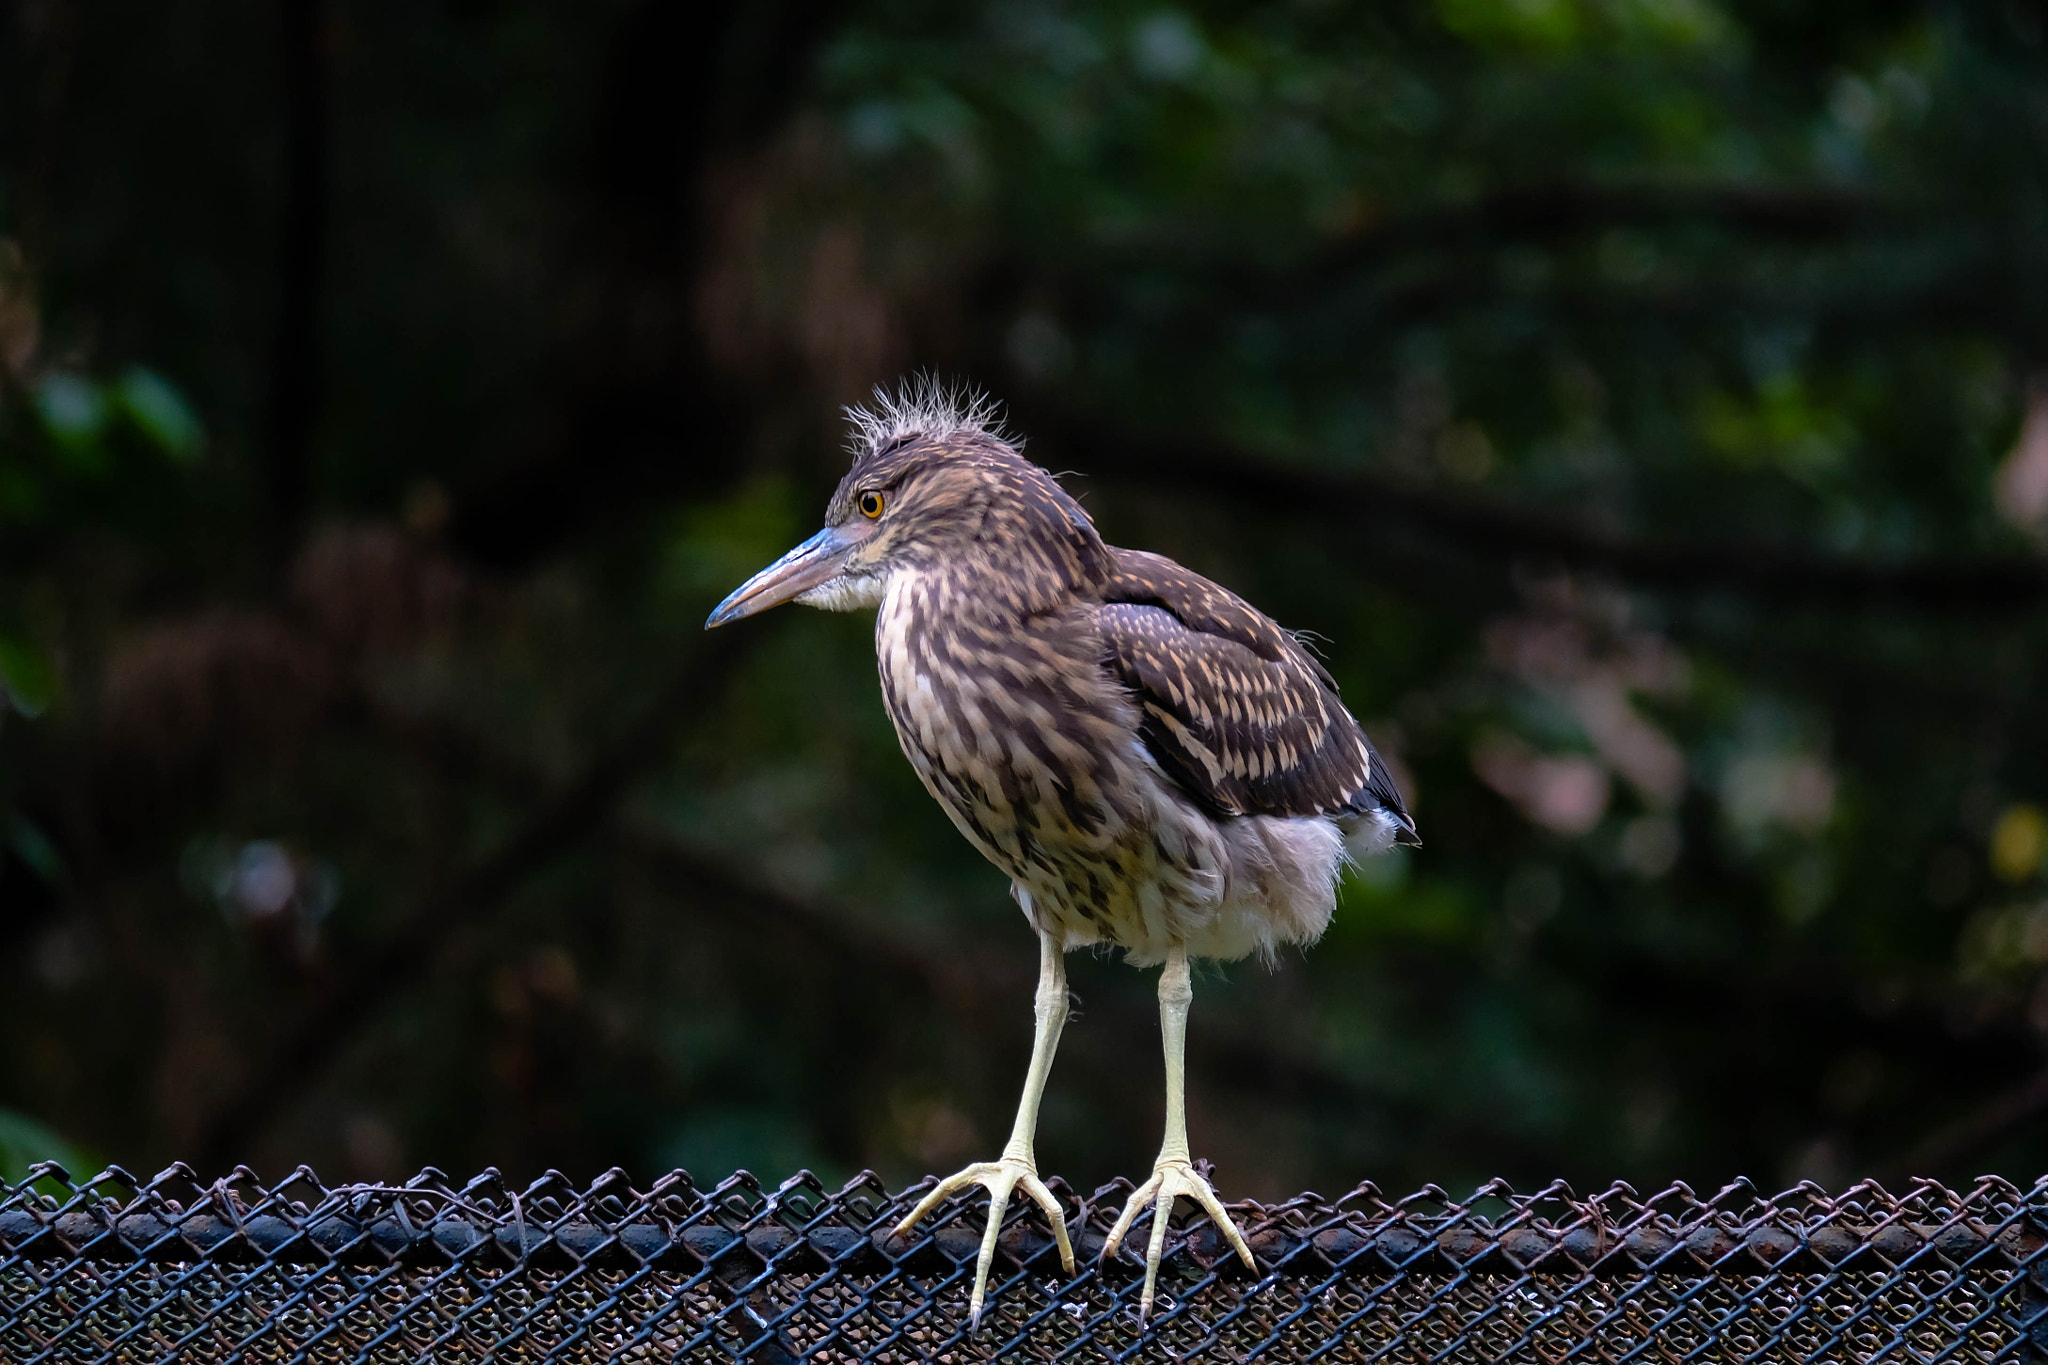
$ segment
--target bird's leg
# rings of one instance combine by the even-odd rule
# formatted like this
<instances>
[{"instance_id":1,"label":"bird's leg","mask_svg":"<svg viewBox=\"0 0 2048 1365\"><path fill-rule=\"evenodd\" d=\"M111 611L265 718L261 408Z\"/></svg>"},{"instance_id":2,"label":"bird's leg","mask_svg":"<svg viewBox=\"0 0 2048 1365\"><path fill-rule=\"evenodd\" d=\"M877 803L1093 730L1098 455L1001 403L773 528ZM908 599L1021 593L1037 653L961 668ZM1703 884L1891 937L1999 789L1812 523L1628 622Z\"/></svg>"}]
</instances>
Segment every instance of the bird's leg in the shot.
<instances>
[{"instance_id":1,"label":"bird's leg","mask_svg":"<svg viewBox=\"0 0 2048 1365\"><path fill-rule=\"evenodd\" d=\"M968 1186L979 1184L991 1195L987 1224L979 1255L970 1306L973 1329L978 1330L987 1282L1002 1221L1014 1189L1020 1188L1043 1209L1050 1223L1066 1274L1074 1275L1075 1262L1061 1206L1039 1176L1035 1165L1034 1140L1040 1102L1069 1008L1062 950L1048 934L1040 933L1040 971L1035 1003L1035 1032L1032 1056L1010 1140L998 1161L976 1163L941 1181L897 1226L894 1235L902 1235L951 1195Z\"/></svg>"},{"instance_id":2,"label":"bird's leg","mask_svg":"<svg viewBox=\"0 0 2048 1365\"><path fill-rule=\"evenodd\" d=\"M1150 1178L1131 1196L1104 1245L1103 1258L1113 1257L1136 1217L1150 1204L1154 1209L1140 1309L1141 1322L1150 1314L1169 1221L1177 1197L1186 1195L1207 1213L1248 1268L1258 1269L1240 1230L1226 1212L1208 1182L1193 1169L1186 1133L1184 1062L1186 1023L1192 996L1189 966L1184 946L1175 945L1169 952L1158 986L1166 1081L1166 1115L1164 1141Z\"/></svg>"}]
</instances>

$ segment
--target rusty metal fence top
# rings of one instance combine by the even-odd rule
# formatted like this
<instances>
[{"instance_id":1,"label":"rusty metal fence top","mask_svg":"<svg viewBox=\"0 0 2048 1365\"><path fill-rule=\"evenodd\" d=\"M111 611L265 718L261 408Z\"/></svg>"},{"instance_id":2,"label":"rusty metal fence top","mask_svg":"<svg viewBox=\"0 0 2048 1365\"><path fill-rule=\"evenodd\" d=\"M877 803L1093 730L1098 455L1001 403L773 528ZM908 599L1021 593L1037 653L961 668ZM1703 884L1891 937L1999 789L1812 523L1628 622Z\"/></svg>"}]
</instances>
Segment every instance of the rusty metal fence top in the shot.
<instances>
[{"instance_id":1,"label":"rusty metal fence top","mask_svg":"<svg viewBox=\"0 0 2048 1365\"><path fill-rule=\"evenodd\" d=\"M1106 1231L1131 1187L1121 1180L1082 1199L1055 1179L1082 1267L1066 1278L1041 1215L1027 1206L1008 1219L982 1334L970 1335L965 1311L986 1197L966 1196L907 1238L887 1235L921 1187L893 1195L870 1173L833 1192L806 1172L770 1189L743 1172L707 1189L677 1171L642 1188L615 1169L582 1189L556 1172L518 1189L493 1170L462 1184L431 1168L403 1185L324 1185L309 1169L269 1186L244 1169L209 1185L179 1165L145 1182L115 1168L81 1184L47 1164L19 1188L0 1184L0 1360L13 1364L144 1361L439 1362L1075 1360L1466 1361L2048 1361L2048 1177L2027 1189L1990 1177L1964 1192L1922 1180L1896 1194L1868 1181L1833 1194L1810 1184L1770 1196L1741 1181L1707 1196L1680 1184L1646 1196L1621 1183L1584 1198L1560 1182L1527 1194L1495 1181L1462 1198L1433 1187L1399 1198L1366 1183L1342 1196L1235 1205L1261 1269L1242 1269L1203 1220L1173 1233L1152 1320L1138 1322L1139 1256L1099 1260Z\"/></svg>"}]
</instances>

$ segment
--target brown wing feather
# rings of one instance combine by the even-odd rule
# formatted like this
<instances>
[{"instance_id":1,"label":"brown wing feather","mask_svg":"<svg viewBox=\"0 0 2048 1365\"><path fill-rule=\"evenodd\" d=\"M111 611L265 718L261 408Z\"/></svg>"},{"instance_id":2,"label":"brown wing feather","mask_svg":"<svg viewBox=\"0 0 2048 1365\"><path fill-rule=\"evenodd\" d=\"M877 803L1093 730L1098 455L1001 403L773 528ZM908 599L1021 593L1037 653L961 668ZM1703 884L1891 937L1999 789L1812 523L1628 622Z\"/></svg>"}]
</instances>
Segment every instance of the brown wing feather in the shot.
<instances>
[{"instance_id":1,"label":"brown wing feather","mask_svg":"<svg viewBox=\"0 0 2048 1365\"><path fill-rule=\"evenodd\" d=\"M1204 804L1224 814L1361 816L1384 809L1412 833L1399 793L1366 735L1341 704L1333 677L1288 632L1230 592L1159 555L1113 549L1116 568L1097 613L1109 665L1144 711L1143 738L1163 768Z\"/></svg>"}]
</instances>

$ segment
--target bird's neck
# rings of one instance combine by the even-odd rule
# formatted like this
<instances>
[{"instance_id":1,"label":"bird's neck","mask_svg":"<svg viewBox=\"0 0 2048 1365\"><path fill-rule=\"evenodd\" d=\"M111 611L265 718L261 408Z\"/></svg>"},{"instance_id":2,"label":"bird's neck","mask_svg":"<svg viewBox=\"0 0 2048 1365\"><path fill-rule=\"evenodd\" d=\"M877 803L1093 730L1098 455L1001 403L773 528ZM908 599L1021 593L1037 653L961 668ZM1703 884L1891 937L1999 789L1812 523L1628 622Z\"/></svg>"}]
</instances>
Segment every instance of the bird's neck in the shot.
<instances>
[{"instance_id":1,"label":"bird's neck","mask_svg":"<svg viewBox=\"0 0 2048 1365\"><path fill-rule=\"evenodd\" d=\"M887 636L892 620L898 628L917 634L935 630L945 634L949 627L968 627L976 636L1006 635L1087 599L1093 594L1046 571L1044 565L1017 565L978 556L901 569L890 575L882 600L878 633Z\"/></svg>"},{"instance_id":2,"label":"bird's neck","mask_svg":"<svg viewBox=\"0 0 2048 1365\"><path fill-rule=\"evenodd\" d=\"M975 553L952 558L933 566L928 575L935 609L954 616L970 616L988 620L1025 620L1098 598L1107 576L1100 542L1057 543L1035 538L1005 537L990 540Z\"/></svg>"}]
</instances>

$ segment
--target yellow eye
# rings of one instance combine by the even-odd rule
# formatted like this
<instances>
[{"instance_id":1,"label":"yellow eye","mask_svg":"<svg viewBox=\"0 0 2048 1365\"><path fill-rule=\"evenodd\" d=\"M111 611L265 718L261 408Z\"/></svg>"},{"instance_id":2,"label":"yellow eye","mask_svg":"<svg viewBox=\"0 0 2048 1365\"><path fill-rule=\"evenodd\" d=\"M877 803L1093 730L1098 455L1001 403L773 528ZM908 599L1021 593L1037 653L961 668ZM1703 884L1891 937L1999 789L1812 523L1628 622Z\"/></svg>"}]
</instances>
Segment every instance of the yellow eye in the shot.
<instances>
[{"instance_id":1,"label":"yellow eye","mask_svg":"<svg viewBox=\"0 0 2048 1365\"><path fill-rule=\"evenodd\" d=\"M857 508L863 516L869 519L877 519L882 515L885 503L882 493L870 490L861 493L857 500Z\"/></svg>"}]
</instances>

